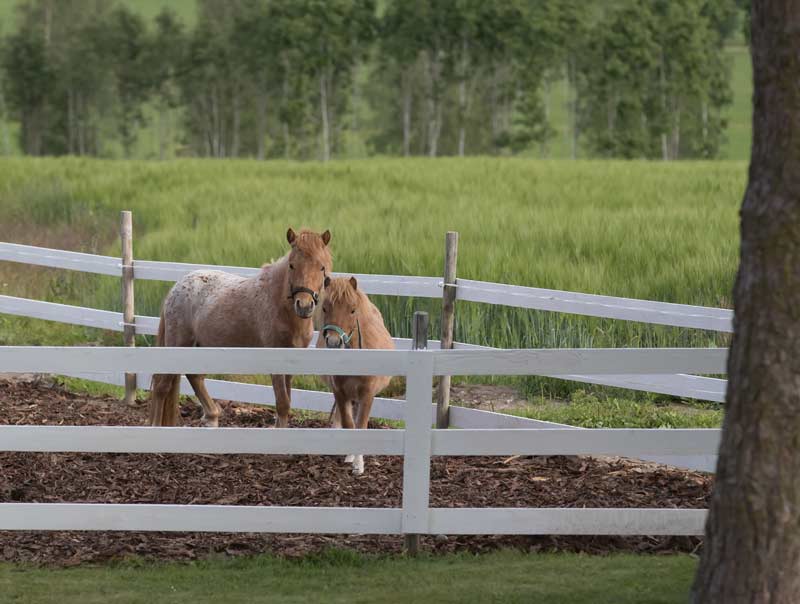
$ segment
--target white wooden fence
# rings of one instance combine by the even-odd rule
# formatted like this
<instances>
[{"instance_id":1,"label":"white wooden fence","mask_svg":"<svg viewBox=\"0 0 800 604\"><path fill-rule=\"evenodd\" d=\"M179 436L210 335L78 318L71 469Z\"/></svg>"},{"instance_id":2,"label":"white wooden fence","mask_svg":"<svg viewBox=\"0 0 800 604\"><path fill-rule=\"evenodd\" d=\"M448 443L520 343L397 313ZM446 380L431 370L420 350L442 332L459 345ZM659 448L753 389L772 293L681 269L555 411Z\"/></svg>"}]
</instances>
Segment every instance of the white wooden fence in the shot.
<instances>
[{"instance_id":1,"label":"white wooden fence","mask_svg":"<svg viewBox=\"0 0 800 604\"><path fill-rule=\"evenodd\" d=\"M584 315L722 332L732 332L732 310L639 300L458 279L456 284L457 300ZM683 374L664 375L660 374L639 375L628 372L614 375L560 373L547 375L562 379L718 402L724 401L726 380ZM0 242L0 260L122 277L122 264L118 258ZM4 313L119 331L124 329L122 313L50 303L0 295L0 313ZM440 298L442 294L442 279L433 277L356 274L361 288L370 295ZM173 281L195 269L214 269L247 276L257 274L257 268L136 260L135 265L135 279ZM155 335L159 317L137 316L135 322L136 334ZM398 348L410 348L410 339L394 339ZM471 344L455 343L454 349L478 348ZM436 348L439 341L431 341L428 346ZM118 383L117 377L106 378Z\"/></svg>"},{"instance_id":2,"label":"white wooden fence","mask_svg":"<svg viewBox=\"0 0 800 604\"><path fill-rule=\"evenodd\" d=\"M732 311L728 310L551 290L458 279L456 283L457 300L553 311L725 332L732 331ZM691 366L685 371L642 373L624 365L624 373L569 371L567 364L554 364L544 376L718 402L724 401L727 380L692 375L706 372ZM0 242L0 260L121 277L123 267L120 258ZM11 314L122 332L124 325L122 313L0 295L0 313ZM360 286L369 294L439 298L442 294L442 280L436 277L402 276L357 274ZM449 413L450 425L459 428L488 428L582 430L573 426L461 407L451 407ZM135 279L174 281L189 272L199 269L216 269L246 276L257 274L257 268L135 260ZM219 380L207 380L207 386L212 397L255 404L275 404L272 387ZM685 454L648 456L644 459L702 471L714 471L716 464L716 454ZM333 400L329 393L304 390L293 390L294 408L328 412ZM102 372L94 368L72 369L62 368L58 373L123 386L125 370L119 365L116 369ZM404 419L403 400L378 398L373 407L373 416L386 419ZM135 333L153 335L157 332L158 318L136 315ZM485 347L455 342L455 350L493 350ZM139 372L137 383L146 389L150 382L150 372ZM394 338L397 348L403 350L411 348L411 339ZM191 389L184 377L180 391L190 395ZM429 341L429 349L438 349L439 341ZM640 348L630 352L636 358ZM248 373L240 367L234 373ZM254 373L265 373L262 367Z\"/></svg>"},{"instance_id":3,"label":"white wooden fence","mask_svg":"<svg viewBox=\"0 0 800 604\"><path fill-rule=\"evenodd\" d=\"M431 508L429 504L430 458L434 455L544 455L569 454L643 456L714 455L719 443L719 430L648 430L482 429L432 430L431 392L434 375L538 375L562 372L598 375L626 373L644 375L696 372L715 374L725 371L726 349L417 350L227 349L88 347L0 347L0 367L9 372L81 373L133 371L143 373L290 373L352 375L406 375L407 399L402 408L403 430L375 430L200 428L0 426L0 451L68 451L198 453L404 455L402 508L290 507L116 504L0 504L0 530L93 530L433 534L531 534L700 535L703 531L707 511L692 509Z\"/></svg>"}]
</instances>

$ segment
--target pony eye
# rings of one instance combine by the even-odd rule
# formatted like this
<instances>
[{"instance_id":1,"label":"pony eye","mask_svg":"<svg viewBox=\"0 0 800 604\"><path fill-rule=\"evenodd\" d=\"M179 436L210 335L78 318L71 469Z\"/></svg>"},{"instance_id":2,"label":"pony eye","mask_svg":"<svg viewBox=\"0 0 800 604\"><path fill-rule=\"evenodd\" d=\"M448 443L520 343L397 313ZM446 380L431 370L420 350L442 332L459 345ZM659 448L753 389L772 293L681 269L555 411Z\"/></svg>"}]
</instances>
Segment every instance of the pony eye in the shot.
<instances>
[{"instance_id":1,"label":"pony eye","mask_svg":"<svg viewBox=\"0 0 800 604\"><path fill-rule=\"evenodd\" d=\"M294 270L294 268L293 264L289 264L289 268L290 270Z\"/></svg>"},{"instance_id":2,"label":"pony eye","mask_svg":"<svg viewBox=\"0 0 800 604\"><path fill-rule=\"evenodd\" d=\"M355 314L356 310L357 309L353 309L352 311L351 309L351 314Z\"/></svg>"},{"instance_id":3,"label":"pony eye","mask_svg":"<svg viewBox=\"0 0 800 604\"><path fill-rule=\"evenodd\" d=\"M325 271L325 267L323 265L320 270L324 272Z\"/></svg>"}]
</instances>

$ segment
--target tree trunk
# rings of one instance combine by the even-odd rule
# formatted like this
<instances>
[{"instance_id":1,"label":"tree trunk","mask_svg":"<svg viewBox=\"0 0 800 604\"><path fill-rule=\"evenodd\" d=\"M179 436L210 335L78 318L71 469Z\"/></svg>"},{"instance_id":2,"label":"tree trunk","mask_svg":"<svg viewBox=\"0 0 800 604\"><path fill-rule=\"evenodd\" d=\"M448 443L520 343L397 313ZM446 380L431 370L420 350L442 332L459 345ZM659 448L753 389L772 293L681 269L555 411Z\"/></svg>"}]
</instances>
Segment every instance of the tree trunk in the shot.
<instances>
[{"instance_id":1,"label":"tree trunk","mask_svg":"<svg viewBox=\"0 0 800 604\"><path fill-rule=\"evenodd\" d=\"M78 153L81 157L86 154L86 142L87 116L86 105L83 96L80 92L76 92L76 109L79 115L77 127L78 133Z\"/></svg>"},{"instance_id":2,"label":"tree trunk","mask_svg":"<svg viewBox=\"0 0 800 604\"><path fill-rule=\"evenodd\" d=\"M410 150L411 138L411 120L412 102L413 96L411 83L412 77L410 72L412 68L408 67L403 70L401 78L402 94L402 115L403 137L403 155L407 157L411 154Z\"/></svg>"},{"instance_id":3,"label":"tree trunk","mask_svg":"<svg viewBox=\"0 0 800 604\"><path fill-rule=\"evenodd\" d=\"M2 145L0 153L4 155L11 155L11 150L8 123L8 119L2 86L2 82L0 82L0 144Z\"/></svg>"},{"instance_id":4,"label":"tree trunk","mask_svg":"<svg viewBox=\"0 0 800 604\"><path fill-rule=\"evenodd\" d=\"M425 51L428 80L427 103L427 117L428 121L427 136L428 155L432 157L436 156L438 152L438 142L440 133L441 123L440 74L440 59L438 50L434 49L430 49Z\"/></svg>"},{"instance_id":5,"label":"tree trunk","mask_svg":"<svg viewBox=\"0 0 800 604\"><path fill-rule=\"evenodd\" d=\"M672 137L671 144L672 142L671 158L675 160L679 159L680 153L680 131L681 109L680 101L678 103L673 112L673 122Z\"/></svg>"},{"instance_id":6,"label":"tree trunk","mask_svg":"<svg viewBox=\"0 0 800 604\"><path fill-rule=\"evenodd\" d=\"M240 95L240 91L238 86L234 84L232 96L232 140L229 155L234 158L239 156L240 138L240 124L241 118Z\"/></svg>"},{"instance_id":7,"label":"tree trunk","mask_svg":"<svg viewBox=\"0 0 800 604\"><path fill-rule=\"evenodd\" d=\"M67 139L68 143L67 147L69 155L75 155L75 149L76 131L75 122L75 107L74 90L70 87L67 93L67 124L68 134Z\"/></svg>"},{"instance_id":8,"label":"tree trunk","mask_svg":"<svg viewBox=\"0 0 800 604\"><path fill-rule=\"evenodd\" d=\"M256 132L257 140L257 160L264 160L265 156L266 123L267 105L267 93L266 84L262 83L257 92Z\"/></svg>"},{"instance_id":9,"label":"tree trunk","mask_svg":"<svg viewBox=\"0 0 800 604\"><path fill-rule=\"evenodd\" d=\"M543 80L543 93L542 91L543 100L544 120L545 124L550 124L550 94L551 92L549 79L546 76ZM540 154L542 158L546 158L549 154L548 137L543 137L540 143Z\"/></svg>"},{"instance_id":10,"label":"tree trunk","mask_svg":"<svg viewBox=\"0 0 800 604\"><path fill-rule=\"evenodd\" d=\"M320 75L320 106L322 129L322 161L327 162L330 158L330 129L328 109L328 105L327 74L325 68Z\"/></svg>"},{"instance_id":11,"label":"tree trunk","mask_svg":"<svg viewBox=\"0 0 800 604\"><path fill-rule=\"evenodd\" d=\"M800 144L800 30L800 9L796 2L753 0L751 51L754 77L753 140L748 184L741 211L741 241L740 264L734 291L734 332L728 364L729 380L716 480L706 530L705 544L692 593L694 603L800 603L800 422Z\"/></svg>"},{"instance_id":12,"label":"tree trunk","mask_svg":"<svg viewBox=\"0 0 800 604\"><path fill-rule=\"evenodd\" d=\"M666 92L667 84L665 69L666 70L663 47L660 54L660 94L662 114L662 123L666 124L667 116L667 90ZM669 160L669 155L668 136L664 125L661 136L662 156L663 161Z\"/></svg>"},{"instance_id":13,"label":"tree trunk","mask_svg":"<svg viewBox=\"0 0 800 604\"><path fill-rule=\"evenodd\" d=\"M493 152L497 153L497 144L500 133L500 124L499 111L500 105L498 97L498 88L500 80L498 72L498 67L492 62L489 91L489 105L490 115L491 137L491 143Z\"/></svg>"},{"instance_id":14,"label":"tree trunk","mask_svg":"<svg viewBox=\"0 0 800 604\"><path fill-rule=\"evenodd\" d=\"M574 55L570 54L568 61L568 87L571 88L570 101L570 107L569 111L570 115L571 143L571 159L576 159L578 143L579 131L577 115L578 111L577 69L576 62Z\"/></svg>"},{"instance_id":15,"label":"tree trunk","mask_svg":"<svg viewBox=\"0 0 800 604\"><path fill-rule=\"evenodd\" d=\"M459 102L459 116L458 151L459 157L463 157L465 153L466 127L466 123L468 108L468 100L467 81L469 77L468 72L470 63L469 56L469 45L466 35L462 35L461 62L461 72L459 80L458 92Z\"/></svg>"},{"instance_id":16,"label":"tree trunk","mask_svg":"<svg viewBox=\"0 0 800 604\"><path fill-rule=\"evenodd\" d=\"M708 102L705 100L703 100L702 105L702 139L704 144L706 143L708 136L708 117L709 119L708 110Z\"/></svg>"},{"instance_id":17,"label":"tree trunk","mask_svg":"<svg viewBox=\"0 0 800 604\"><path fill-rule=\"evenodd\" d=\"M220 153L221 146L220 141L220 127L219 112L216 87L213 87L210 99L211 107L211 129L212 137L211 139L212 155L217 158L221 156Z\"/></svg>"},{"instance_id":18,"label":"tree trunk","mask_svg":"<svg viewBox=\"0 0 800 604\"><path fill-rule=\"evenodd\" d=\"M168 108L165 102L159 103L158 128L159 154L159 159L163 162L166 158L167 137L168 125L168 114L167 116Z\"/></svg>"}]
</instances>

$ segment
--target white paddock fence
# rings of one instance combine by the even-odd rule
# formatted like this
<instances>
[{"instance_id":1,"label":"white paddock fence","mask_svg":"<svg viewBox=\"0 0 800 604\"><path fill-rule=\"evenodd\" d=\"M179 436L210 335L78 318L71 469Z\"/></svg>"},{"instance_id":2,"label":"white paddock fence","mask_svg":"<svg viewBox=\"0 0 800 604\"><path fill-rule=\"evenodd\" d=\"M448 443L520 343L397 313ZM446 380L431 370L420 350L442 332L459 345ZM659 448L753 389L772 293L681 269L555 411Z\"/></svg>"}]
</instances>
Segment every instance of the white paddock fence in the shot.
<instances>
[{"instance_id":1,"label":"white paddock fence","mask_svg":"<svg viewBox=\"0 0 800 604\"><path fill-rule=\"evenodd\" d=\"M458 279L455 286L457 300L584 315L722 332L732 332L732 310L647 301ZM723 365L712 373L690 365L680 372L656 370L643 373L620 364L618 372L568 371L568 365L554 365L541 375L563 379L717 402L724 401L727 380L699 376L693 374L724 373ZM0 295L0 313L36 318L121 332L124 328L123 313ZM0 242L0 260L121 277L123 267L120 258ZM432 277L356 274L361 288L371 295L441 298L443 279ZM582 430L573 426L454 406L449 410L450 426L468 429L487 428ZM134 277L138 280L174 281L194 269L213 269L248 276L256 274L259 268L135 260ZM212 397L254 404L275 404L272 387L220 380L207 380L207 386ZM701 454L688 452L642 458L696 470L713 471L716 465L716 453ZM99 371L95 368L63 369L57 373L123 386L126 368L118 365L114 370ZM333 401L330 393L294 389L293 408L329 412ZM378 398L373 407L373 416L388 419L404 419L404 400ZM136 315L134 325L136 333L153 335L157 332L158 318ZM455 342L454 350L493 350L485 347ZM150 372L140 371L136 379L140 387L149 387ZM406 350L411 347L411 339L394 338L397 349ZM185 395L193 392L184 378L180 387ZM438 350L439 341L428 342L429 349ZM298 373L313 373L306 367ZM248 373L240 368L231 373ZM266 373L262 366L254 373ZM640 349L633 349L634 358Z\"/></svg>"},{"instance_id":2,"label":"white paddock fence","mask_svg":"<svg viewBox=\"0 0 800 604\"><path fill-rule=\"evenodd\" d=\"M718 448L720 431L709 429L671 430L609 429L591 430L539 429L432 429L431 393L434 375L463 375L630 374L723 373L728 351L719 349L418 350L225 349L90 347L0 347L0 367L9 372L83 373L133 371L141 373L276 373L354 375L404 375L407 379L407 399L401 408L405 429L382 430L102 427L0 426L0 451L249 454L333 454L400 455L404 456L402 508L292 507L119 504L54 504L0 503L0 530L102 530L422 534L531 534L702 535L707 511L695 509L559 508L431 508L429 504L430 456L477 455L620 455L632 457L713 456Z\"/></svg>"}]
</instances>

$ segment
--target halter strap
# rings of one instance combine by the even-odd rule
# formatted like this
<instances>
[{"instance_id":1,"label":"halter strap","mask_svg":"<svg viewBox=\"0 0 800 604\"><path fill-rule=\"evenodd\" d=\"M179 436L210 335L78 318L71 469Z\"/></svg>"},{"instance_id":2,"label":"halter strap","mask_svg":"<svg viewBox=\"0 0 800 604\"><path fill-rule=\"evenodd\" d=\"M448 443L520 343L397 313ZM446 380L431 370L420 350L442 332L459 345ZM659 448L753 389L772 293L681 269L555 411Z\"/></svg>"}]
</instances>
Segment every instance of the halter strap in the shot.
<instances>
[{"instance_id":1,"label":"halter strap","mask_svg":"<svg viewBox=\"0 0 800 604\"><path fill-rule=\"evenodd\" d=\"M319 293L312 290L306 287L302 287L290 286L290 294L289 299L293 299L300 293L306 293L312 296L314 304L317 304L319 299Z\"/></svg>"},{"instance_id":2,"label":"halter strap","mask_svg":"<svg viewBox=\"0 0 800 604\"><path fill-rule=\"evenodd\" d=\"M353 331L357 331L358 335L358 339L359 349L362 348L362 338L359 319L356 319L356 328L348 334L340 327L338 325L328 324L324 325L321 329L323 336L327 330L335 331L340 337L347 348L353 339Z\"/></svg>"}]
</instances>

